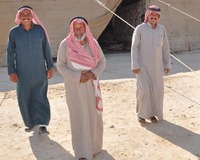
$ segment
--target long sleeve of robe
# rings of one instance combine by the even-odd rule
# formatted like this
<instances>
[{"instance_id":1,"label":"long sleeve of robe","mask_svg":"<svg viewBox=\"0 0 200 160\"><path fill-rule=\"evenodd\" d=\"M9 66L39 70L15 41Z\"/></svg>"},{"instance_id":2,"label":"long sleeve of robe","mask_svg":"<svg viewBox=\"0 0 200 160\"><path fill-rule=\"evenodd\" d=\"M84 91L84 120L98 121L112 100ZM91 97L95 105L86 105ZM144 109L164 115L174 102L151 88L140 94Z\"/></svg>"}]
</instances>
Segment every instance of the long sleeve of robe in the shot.
<instances>
[{"instance_id":1,"label":"long sleeve of robe","mask_svg":"<svg viewBox=\"0 0 200 160\"><path fill-rule=\"evenodd\" d=\"M137 84L137 91L136 96L137 102L136 111L139 117L147 119L153 116L157 116L159 119L163 119L163 107L164 85L163 78L164 72L164 68L171 68L170 50L166 31L163 25L157 24L155 29L152 28L149 22L147 23L142 23L141 25L137 26L133 34L132 40L131 53L131 70L140 69L140 73L136 74Z\"/></svg>"},{"instance_id":2,"label":"long sleeve of robe","mask_svg":"<svg viewBox=\"0 0 200 160\"><path fill-rule=\"evenodd\" d=\"M49 44L44 31L41 26L34 24L29 31L25 30L21 25L13 27L10 31L9 36L7 48L7 66L9 75L14 73L18 75L19 80L17 83L17 94L18 102L22 116L24 122L27 127L31 128L35 126L40 124L44 125L48 125L50 120L50 107L49 102L47 98L47 89L48 83L46 74L46 70L51 69L54 65Z\"/></svg>"},{"instance_id":3,"label":"long sleeve of robe","mask_svg":"<svg viewBox=\"0 0 200 160\"><path fill-rule=\"evenodd\" d=\"M60 74L64 77L66 93L66 97L67 103L69 109L70 119L72 138L72 143L76 158L84 157L88 159L88 160L92 160L92 156L102 150L103 136L103 127L102 116L97 112L96 107L96 100L94 87L91 79L85 83L80 83L81 69L75 69L72 64L67 54L67 45L65 40L63 40L60 45L58 53L57 64L57 69ZM98 63L96 67L92 69L92 71L98 79L104 69L106 64L106 60L102 51L100 49L100 58ZM88 54L92 54L87 43L84 48L87 50Z\"/></svg>"}]
</instances>

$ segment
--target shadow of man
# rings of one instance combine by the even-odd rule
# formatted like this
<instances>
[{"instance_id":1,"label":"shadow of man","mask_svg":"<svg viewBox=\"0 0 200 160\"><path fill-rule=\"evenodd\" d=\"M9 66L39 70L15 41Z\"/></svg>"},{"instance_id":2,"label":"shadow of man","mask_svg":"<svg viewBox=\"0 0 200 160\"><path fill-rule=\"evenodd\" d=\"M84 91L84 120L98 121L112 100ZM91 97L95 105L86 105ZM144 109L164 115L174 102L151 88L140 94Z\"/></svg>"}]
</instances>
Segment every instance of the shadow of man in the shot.
<instances>
[{"instance_id":1,"label":"shadow of man","mask_svg":"<svg viewBox=\"0 0 200 160\"><path fill-rule=\"evenodd\" d=\"M200 158L200 135L193 132L183 127L172 123L165 120L161 121L158 121L160 122L155 124L149 125L143 125L146 129L159 136L167 140L175 145L180 147L185 150L191 153L195 156L199 158Z\"/></svg>"},{"instance_id":2,"label":"shadow of man","mask_svg":"<svg viewBox=\"0 0 200 160\"><path fill-rule=\"evenodd\" d=\"M34 131L33 136L29 137L30 144L32 149L33 153L35 156L37 160L65 160L63 159L70 160L75 160L75 157L68 152L70 151L65 150L61 145L54 141L49 138L48 135L38 135L36 131L35 133Z\"/></svg>"}]
</instances>

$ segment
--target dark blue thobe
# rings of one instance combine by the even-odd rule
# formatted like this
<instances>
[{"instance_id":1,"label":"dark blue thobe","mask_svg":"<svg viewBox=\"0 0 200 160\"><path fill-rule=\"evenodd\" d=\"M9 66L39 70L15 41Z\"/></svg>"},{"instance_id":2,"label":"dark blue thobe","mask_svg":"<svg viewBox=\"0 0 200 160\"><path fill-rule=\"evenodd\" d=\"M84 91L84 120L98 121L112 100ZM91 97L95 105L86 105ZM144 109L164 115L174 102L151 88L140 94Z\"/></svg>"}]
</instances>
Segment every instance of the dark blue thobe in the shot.
<instances>
[{"instance_id":1,"label":"dark blue thobe","mask_svg":"<svg viewBox=\"0 0 200 160\"><path fill-rule=\"evenodd\" d=\"M47 96L47 92L48 82L46 74L46 70L50 69L54 66L52 58L51 52L47 38L43 29L41 26L33 24L31 29L28 31L24 29L21 25L15 27L10 30L7 51L7 60L8 74L17 73L19 80L17 83L17 92L18 102L21 113L25 126L32 128L36 125L48 125L50 120L50 107L49 102Z\"/></svg>"}]
</instances>

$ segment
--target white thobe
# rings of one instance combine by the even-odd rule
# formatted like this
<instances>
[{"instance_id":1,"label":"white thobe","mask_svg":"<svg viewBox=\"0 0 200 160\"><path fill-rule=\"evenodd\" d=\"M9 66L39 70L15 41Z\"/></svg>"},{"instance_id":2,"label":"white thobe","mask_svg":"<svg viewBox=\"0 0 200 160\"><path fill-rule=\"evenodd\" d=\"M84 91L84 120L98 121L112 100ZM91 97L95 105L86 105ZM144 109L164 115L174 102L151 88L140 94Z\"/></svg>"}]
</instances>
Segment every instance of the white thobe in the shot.
<instances>
[{"instance_id":1,"label":"white thobe","mask_svg":"<svg viewBox=\"0 0 200 160\"><path fill-rule=\"evenodd\" d=\"M96 100L94 87L91 79L85 83L80 83L80 78L82 69L76 69L72 64L67 53L67 47L66 40L63 40L60 45L57 58L57 69L60 74L64 77L67 103L69 109L70 121L72 137L72 144L76 158L86 157L88 160L92 160L92 156L102 150L103 136L103 128L102 115L97 112L96 105ZM100 51L99 62L95 68L91 70L95 75L98 79L104 69L106 64L106 60L101 49ZM88 53L88 54L92 55L92 54L87 43L84 47Z\"/></svg>"},{"instance_id":2,"label":"white thobe","mask_svg":"<svg viewBox=\"0 0 200 160\"><path fill-rule=\"evenodd\" d=\"M166 31L164 26L159 24L156 25L156 28L153 29L149 22L143 23L137 26L133 34L132 40L131 53L131 70L140 69L139 74L136 74L137 84L137 89L136 96L137 102L136 111L138 116L143 118L148 119L153 116L157 116L159 120L163 119L163 108L164 86L163 77L165 68L171 68L170 50Z\"/></svg>"}]
</instances>

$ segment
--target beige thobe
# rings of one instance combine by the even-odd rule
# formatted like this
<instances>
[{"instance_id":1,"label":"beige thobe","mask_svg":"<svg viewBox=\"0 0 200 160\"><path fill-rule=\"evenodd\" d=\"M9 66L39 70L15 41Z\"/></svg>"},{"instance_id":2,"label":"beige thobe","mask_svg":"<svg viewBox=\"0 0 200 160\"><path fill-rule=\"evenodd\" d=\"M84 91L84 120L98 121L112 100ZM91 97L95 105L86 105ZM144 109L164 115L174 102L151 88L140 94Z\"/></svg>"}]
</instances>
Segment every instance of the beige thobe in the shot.
<instances>
[{"instance_id":1,"label":"beige thobe","mask_svg":"<svg viewBox=\"0 0 200 160\"><path fill-rule=\"evenodd\" d=\"M170 50L166 31L163 25L157 24L155 29L152 28L149 22L147 22L137 26L133 34L132 40L131 53L131 70L140 69L140 73L136 74L137 84L137 90L136 95L137 103L136 110L138 117L141 117L147 119L153 116L157 116L159 119L163 119L163 108L164 86L163 78L164 72L164 68L171 68Z\"/></svg>"},{"instance_id":2,"label":"beige thobe","mask_svg":"<svg viewBox=\"0 0 200 160\"><path fill-rule=\"evenodd\" d=\"M70 121L72 137L72 143L75 155L75 157L79 158L84 157L91 160L93 155L101 151L102 150L103 136L103 127L102 116L97 112L96 107L96 100L94 87L91 79L85 83L80 83L81 69L75 69L72 64L67 54L67 47L66 40L63 40L60 45L58 53L57 62L57 69L60 74L64 77L67 103L69 109ZM101 49L100 52L100 56L98 64L95 68L91 70L98 79L104 69L106 64L106 60ZM84 47L91 56L92 54L87 43Z\"/></svg>"}]
</instances>

